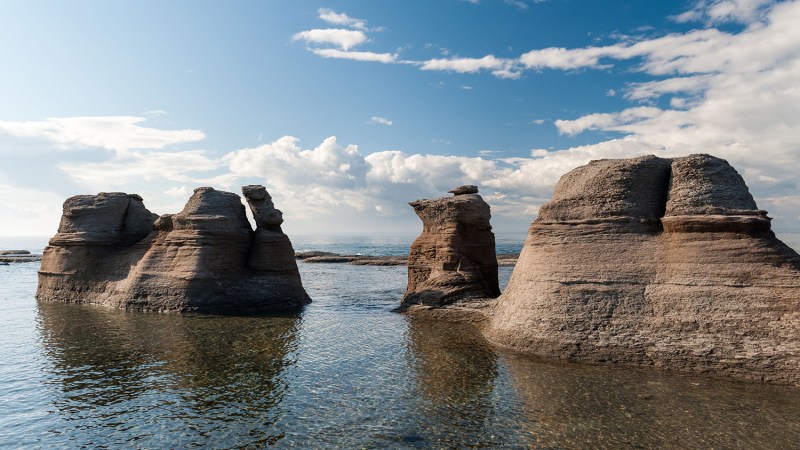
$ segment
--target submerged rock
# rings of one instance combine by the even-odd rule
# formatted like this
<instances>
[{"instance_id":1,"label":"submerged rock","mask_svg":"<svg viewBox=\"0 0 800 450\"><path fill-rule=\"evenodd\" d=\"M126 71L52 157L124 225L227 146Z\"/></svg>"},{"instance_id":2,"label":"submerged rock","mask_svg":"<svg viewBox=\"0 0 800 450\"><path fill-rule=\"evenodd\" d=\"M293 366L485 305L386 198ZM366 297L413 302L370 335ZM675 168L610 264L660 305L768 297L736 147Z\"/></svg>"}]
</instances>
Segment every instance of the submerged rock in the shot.
<instances>
[{"instance_id":1,"label":"submerged rock","mask_svg":"<svg viewBox=\"0 0 800 450\"><path fill-rule=\"evenodd\" d=\"M494 298L500 294L498 282L498 266L495 250L495 238L491 230L489 205L478 195L476 186L463 186L452 190L455 196L430 200L420 200L409 203L423 222L423 232L412 244L408 260L408 286L402 301L403 305L444 305L460 300Z\"/></svg>"},{"instance_id":2,"label":"submerged rock","mask_svg":"<svg viewBox=\"0 0 800 450\"><path fill-rule=\"evenodd\" d=\"M506 290L498 300L486 332L491 341L532 354L582 361L653 365L674 370L784 383L800 383L800 255L778 240L770 229L770 217L758 209L741 176L724 160L704 154L669 160L650 156L632 159L593 161L564 175L556 187L552 200L541 208L539 217L535 220Z\"/></svg>"},{"instance_id":3,"label":"submerged rock","mask_svg":"<svg viewBox=\"0 0 800 450\"><path fill-rule=\"evenodd\" d=\"M121 193L104 193L71 197L65 203L59 230L44 251L36 298L40 300L98 304L128 309L232 314L295 311L311 301L302 286L290 240L280 229L280 211L275 210L264 187L246 186L244 190L258 226L254 232L246 218L244 207L238 195L203 186L197 189L179 214L158 216L145 209L141 196Z\"/></svg>"}]
</instances>

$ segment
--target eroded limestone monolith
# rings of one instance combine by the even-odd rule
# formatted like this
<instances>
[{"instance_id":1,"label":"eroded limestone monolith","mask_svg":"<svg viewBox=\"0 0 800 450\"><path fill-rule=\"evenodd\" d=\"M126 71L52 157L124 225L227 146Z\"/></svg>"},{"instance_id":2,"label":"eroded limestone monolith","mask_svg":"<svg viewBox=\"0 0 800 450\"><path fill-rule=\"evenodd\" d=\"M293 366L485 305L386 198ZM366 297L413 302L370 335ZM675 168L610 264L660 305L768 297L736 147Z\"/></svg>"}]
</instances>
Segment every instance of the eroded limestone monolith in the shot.
<instances>
[{"instance_id":1,"label":"eroded limestone monolith","mask_svg":"<svg viewBox=\"0 0 800 450\"><path fill-rule=\"evenodd\" d=\"M552 200L542 208L533 224L506 291L498 299L486 333L492 341L527 353L570 360L659 366L673 370L783 383L800 383L800 256L774 236L766 212L758 209L741 176L724 160L704 154L672 159L651 156L620 160L598 160L565 174L556 187Z\"/></svg>"},{"instance_id":2,"label":"eroded limestone monolith","mask_svg":"<svg viewBox=\"0 0 800 450\"><path fill-rule=\"evenodd\" d=\"M206 187L197 188L180 213L158 216L146 210L140 196L120 193L75 196L66 200L58 232L50 241L43 255L37 298L41 300L96 304L120 308L165 312L189 312L226 314L277 313L296 311L311 301L302 286L290 240L280 229L282 218L262 186L245 186L243 191L251 207L257 227L254 232L247 219L239 195Z\"/></svg>"},{"instance_id":3,"label":"eroded limestone monolith","mask_svg":"<svg viewBox=\"0 0 800 450\"><path fill-rule=\"evenodd\" d=\"M490 208L478 193L477 187L469 185L449 191L455 195L433 200L419 200L409 203L423 222L423 232L412 244L408 260L408 286L402 302L405 306L419 304L439 306L462 300L493 298L499 296L498 277L498 266L495 251L495 240L490 223Z\"/></svg>"}]
</instances>

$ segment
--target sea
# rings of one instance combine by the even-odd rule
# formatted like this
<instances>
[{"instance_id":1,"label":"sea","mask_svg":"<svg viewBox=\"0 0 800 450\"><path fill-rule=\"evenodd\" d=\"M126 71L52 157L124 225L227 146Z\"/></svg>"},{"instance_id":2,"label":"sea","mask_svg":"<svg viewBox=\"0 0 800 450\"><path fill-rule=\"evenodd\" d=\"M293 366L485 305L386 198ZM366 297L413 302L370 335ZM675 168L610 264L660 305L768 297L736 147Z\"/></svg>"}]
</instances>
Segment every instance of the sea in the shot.
<instances>
[{"instance_id":1,"label":"sea","mask_svg":"<svg viewBox=\"0 0 800 450\"><path fill-rule=\"evenodd\" d=\"M800 388L740 382L670 373L651 368L614 367L543 360L497 348L486 342L472 325L443 323L393 313L408 281L405 266L360 266L298 262L304 285L313 301L298 315L285 317L229 317L128 312L90 306L36 302L38 263L21 263L0 267L0 448L256 448L536 448L559 449L608 448L800 448ZM414 235L330 236L291 236L295 249L369 255L406 254ZM45 237L0 238L0 248L26 249L39 254L48 241ZM512 253L520 250L524 236L498 234L498 253ZM506 285L513 268L501 267L501 286ZM800 241L779 236L796 249Z\"/></svg>"}]
</instances>

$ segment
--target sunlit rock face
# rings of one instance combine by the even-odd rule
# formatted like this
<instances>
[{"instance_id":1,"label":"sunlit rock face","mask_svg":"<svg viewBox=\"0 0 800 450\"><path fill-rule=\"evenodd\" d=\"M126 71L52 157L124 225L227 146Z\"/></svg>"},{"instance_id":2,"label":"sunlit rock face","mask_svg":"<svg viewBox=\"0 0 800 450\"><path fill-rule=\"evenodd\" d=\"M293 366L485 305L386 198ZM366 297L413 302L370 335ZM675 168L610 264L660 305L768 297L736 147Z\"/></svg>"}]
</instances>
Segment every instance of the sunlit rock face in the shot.
<instances>
[{"instance_id":1,"label":"sunlit rock face","mask_svg":"<svg viewBox=\"0 0 800 450\"><path fill-rule=\"evenodd\" d=\"M408 260L408 285L403 300L403 305L444 305L460 300L493 298L499 296L498 267L495 251L495 238L491 230L489 205L477 194L478 190L476 186L462 186L451 191L455 196L430 200L419 200L409 203L423 222L423 232L412 244Z\"/></svg>"},{"instance_id":2,"label":"sunlit rock face","mask_svg":"<svg viewBox=\"0 0 800 450\"><path fill-rule=\"evenodd\" d=\"M506 291L498 300L486 333L494 342L530 353L573 360L651 365L677 370L775 382L800 383L800 256L774 236L766 212L758 209L741 176L726 161L707 155L694 155L670 160L650 156L632 159L593 161L564 175L556 187L553 197L530 227L529 234Z\"/></svg>"},{"instance_id":3,"label":"sunlit rock face","mask_svg":"<svg viewBox=\"0 0 800 450\"><path fill-rule=\"evenodd\" d=\"M158 216L147 211L140 196L121 193L104 193L71 197L65 202L59 230L44 251L37 294L39 300L97 304L121 308L168 312L188 312L234 314L295 311L311 301L302 286L290 240L281 230L281 215L262 186L244 186L243 191L253 213L257 228L253 231L246 217L244 207L238 195L205 187L197 188L180 214Z\"/></svg>"}]
</instances>

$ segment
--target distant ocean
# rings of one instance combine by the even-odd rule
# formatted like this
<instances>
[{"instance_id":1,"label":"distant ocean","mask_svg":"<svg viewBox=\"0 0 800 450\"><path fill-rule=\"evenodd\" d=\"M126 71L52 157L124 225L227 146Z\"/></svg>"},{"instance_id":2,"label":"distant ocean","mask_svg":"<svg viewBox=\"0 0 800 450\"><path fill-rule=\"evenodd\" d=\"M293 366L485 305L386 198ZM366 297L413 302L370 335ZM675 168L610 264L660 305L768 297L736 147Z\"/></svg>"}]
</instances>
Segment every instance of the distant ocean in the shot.
<instances>
[{"instance_id":1,"label":"distant ocean","mask_svg":"<svg viewBox=\"0 0 800 450\"><path fill-rule=\"evenodd\" d=\"M303 283L313 301L296 317L225 317L129 312L84 305L36 302L37 263L0 265L0 448L186 448L191 447L410 448L796 448L800 438L800 388L751 384L667 373L650 368L622 368L544 361L490 346L473 325L438 322L393 313L405 289L407 274L404 266L363 266L299 263ZM415 235L373 236L291 236L295 249L369 255L405 255ZM0 238L0 247L42 252L46 237ZM497 234L498 252L513 253L520 250L524 236ZM500 267L500 286L506 286L513 268Z\"/></svg>"},{"instance_id":2,"label":"distant ocean","mask_svg":"<svg viewBox=\"0 0 800 450\"><path fill-rule=\"evenodd\" d=\"M418 235L414 233L405 233L401 234L350 234L328 235L298 234L289 236L293 244L295 251L324 251L342 254L361 254L367 256L395 256L407 254L411 244ZM0 236L0 250L7 249L19 249L28 250L34 253L41 253L47 244L49 237L39 236L8 237ZM527 230L521 233L495 233L497 254L518 253L521 249L525 239ZM776 237L800 253L800 233L776 233Z\"/></svg>"}]
</instances>

